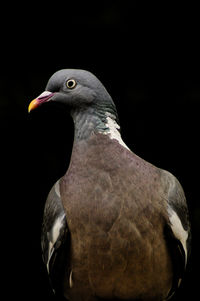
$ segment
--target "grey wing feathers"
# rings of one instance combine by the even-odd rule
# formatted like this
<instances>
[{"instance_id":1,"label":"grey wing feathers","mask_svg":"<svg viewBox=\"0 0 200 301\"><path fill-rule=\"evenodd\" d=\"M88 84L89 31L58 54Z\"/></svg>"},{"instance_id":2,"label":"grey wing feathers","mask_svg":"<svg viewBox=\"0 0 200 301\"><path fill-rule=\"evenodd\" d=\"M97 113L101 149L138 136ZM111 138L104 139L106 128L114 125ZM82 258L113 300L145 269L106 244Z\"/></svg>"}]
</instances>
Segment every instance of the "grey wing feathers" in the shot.
<instances>
[{"instance_id":1,"label":"grey wing feathers","mask_svg":"<svg viewBox=\"0 0 200 301\"><path fill-rule=\"evenodd\" d=\"M179 182L175 177L170 174L171 176L170 187L168 195L168 208L169 218L172 230L175 236L181 243L183 247L185 255L185 266L187 263L188 256L190 252L191 234L189 215L188 209L184 192Z\"/></svg>"},{"instance_id":2,"label":"grey wing feathers","mask_svg":"<svg viewBox=\"0 0 200 301\"><path fill-rule=\"evenodd\" d=\"M172 286L168 299L172 298L171 297L179 286L183 278L184 273L190 251L191 234L189 218L188 209L184 192L180 184L176 178L171 174L165 171L164 171L163 175L167 184L167 190L166 195L168 214L169 221L165 229L165 236L169 250L172 260L173 270L174 274Z\"/></svg>"},{"instance_id":3,"label":"grey wing feathers","mask_svg":"<svg viewBox=\"0 0 200 301\"><path fill-rule=\"evenodd\" d=\"M50 280L51 280L51 284L54 290L58 290L61 283L59 279L64 273L63 267L67 265L67 255L69 248L69 233L67 225L66 216L62 204L60 197L59 188L59 180L52 188L48 196L45 206L42 229L41 241L43 260L46 265Z\"/></svg>"}]
</instances>

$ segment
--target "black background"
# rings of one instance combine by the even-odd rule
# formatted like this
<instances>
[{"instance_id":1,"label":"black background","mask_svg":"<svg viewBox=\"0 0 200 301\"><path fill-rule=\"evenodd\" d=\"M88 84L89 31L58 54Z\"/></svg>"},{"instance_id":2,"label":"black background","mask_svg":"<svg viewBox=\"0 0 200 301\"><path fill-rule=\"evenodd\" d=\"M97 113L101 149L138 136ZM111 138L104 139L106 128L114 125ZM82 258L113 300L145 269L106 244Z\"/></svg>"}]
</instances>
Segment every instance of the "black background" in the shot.
<instances>
[{"instance_id":1,"label":"black background","mask_svg":"<svg viewBox=\"0 0 200 301\"><path fill-rule=\"evenodd\" d=\"M30 3L2 8L1 40L0 101L1 176L3 180L1 190L1 280L1 292L7 301L17 297L21 300L34 300L39 297L45 300L55 300L50 290L46 273L41 257L40 244L40 229L44 202L51 185L66 171L69 162L73 136L73 125L71 119L66 120L58 109L47 105L28 115L27 110L29 102L43 91L49 77L56 71L63 68L78 68L90 70L101 80L113 98L118 109L124 141L135 153L154 164L170 171L177 176L185 191L190 211L193 234L192 253L184 283L175 300L196 300L200 297L198 292L200 263L199 258L200 247L198 241L200 226L199 183L199 117L200 99L199 62L199 19L197 7L186 4L175 5L145 4L138 5L135 1L96 2L70 2L62 3L58 2L43 6Z\"/></svg>"}]
</instances>

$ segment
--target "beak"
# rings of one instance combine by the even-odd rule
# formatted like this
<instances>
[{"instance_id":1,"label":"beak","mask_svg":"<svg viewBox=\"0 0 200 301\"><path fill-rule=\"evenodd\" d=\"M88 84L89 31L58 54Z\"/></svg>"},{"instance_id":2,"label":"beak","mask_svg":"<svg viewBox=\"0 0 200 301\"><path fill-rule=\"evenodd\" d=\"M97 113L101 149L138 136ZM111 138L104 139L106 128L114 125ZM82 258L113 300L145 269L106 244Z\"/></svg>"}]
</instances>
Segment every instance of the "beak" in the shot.
<instances>
[{"instance_id":1,"label":"beak","mask_svg":"<svg viewBox=\"0 0 200 301\"><path fill-rule=\"evenodd\" d=\"M29 113L33 110L35 109L43 103L46 102L50 101L50 98L55 94L53 93L48 91L44 91L41 95L36 98L37 99L32 100L28 107L28 111Z\"/></svg>"}]
</instances>

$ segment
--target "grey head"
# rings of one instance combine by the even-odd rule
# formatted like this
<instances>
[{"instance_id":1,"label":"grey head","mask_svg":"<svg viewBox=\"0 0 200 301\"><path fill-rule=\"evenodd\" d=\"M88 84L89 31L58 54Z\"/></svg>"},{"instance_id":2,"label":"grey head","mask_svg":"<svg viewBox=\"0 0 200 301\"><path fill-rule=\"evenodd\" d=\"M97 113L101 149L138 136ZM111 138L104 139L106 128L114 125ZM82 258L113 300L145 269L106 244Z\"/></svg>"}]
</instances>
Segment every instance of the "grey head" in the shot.
<instances>
[{"instance_id":1,"label":"grey head","mask_svg":"<svg viewBox=\"0 0 200 301\"><path fill-rule=\"evenodd\" d=\"M46 90L55 93L53 97L52 96L52 101L56 101L65 104L72 111L86 110L90 108L90 110L97 111L97 113L105 110L115 115L116 113L116 109L113 101L111 97L103 85L98 79L95 75L88 71L77 69L62 69L53 74L47 83Z\"/></svg>"},{"instance_id":2,"label":"grey head","mask_svg":"<svg viewBox=\"0 0 200 301\"><path fill-rule=\"evenodd\" d=\"M47 90L29 104L29 111L30 111L44 103L51 102L62 104L65 109L71 113L72 116L77 127L83 125L85 119L88 125L89 123L91 127L97 128L101 131L106 130L106 119L108 115L118 124L118 117L115 105L111 97L103 85L94 74L88 71L77 69L63 69L56 72L50 77L45 90ZM87 132L85 127L84 130Z\"/></svg>"}]
</instances>

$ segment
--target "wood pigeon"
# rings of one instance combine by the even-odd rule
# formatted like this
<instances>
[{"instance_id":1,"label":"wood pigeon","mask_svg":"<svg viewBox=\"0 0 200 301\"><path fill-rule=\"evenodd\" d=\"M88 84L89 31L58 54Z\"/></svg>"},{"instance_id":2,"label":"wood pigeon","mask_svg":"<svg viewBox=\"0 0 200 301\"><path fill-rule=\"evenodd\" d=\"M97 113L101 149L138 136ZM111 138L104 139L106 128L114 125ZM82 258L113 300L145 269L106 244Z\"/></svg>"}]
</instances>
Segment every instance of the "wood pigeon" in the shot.
<instances>
[{"instance_id":1,"label":"wood pigeon","mask_svg":"<svg viewBox=\"0 0 200 301\"><path fill-rule=\"evenodd\" d=\"M64 296L69 301L129 300L166 300L170 299L181 283L189 255L191 235L187 204L183 190L177 179L169 172L156 167L141 158L131 151L122 139L120 132L119 120L114 102L101 82L91 72L75 69L64 69L54 73L47 83L45 92L31 102L29 106L29 112L47 102L54 102L62 105L62 109L71 114L74 122L74 140L70 163L67 171L55 184L49 193L45 206L41 240L43 256L54 292Z\"/></svg>"}]
</instances>

